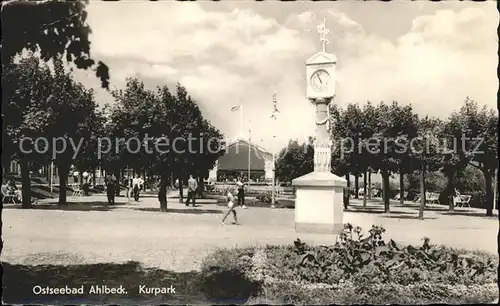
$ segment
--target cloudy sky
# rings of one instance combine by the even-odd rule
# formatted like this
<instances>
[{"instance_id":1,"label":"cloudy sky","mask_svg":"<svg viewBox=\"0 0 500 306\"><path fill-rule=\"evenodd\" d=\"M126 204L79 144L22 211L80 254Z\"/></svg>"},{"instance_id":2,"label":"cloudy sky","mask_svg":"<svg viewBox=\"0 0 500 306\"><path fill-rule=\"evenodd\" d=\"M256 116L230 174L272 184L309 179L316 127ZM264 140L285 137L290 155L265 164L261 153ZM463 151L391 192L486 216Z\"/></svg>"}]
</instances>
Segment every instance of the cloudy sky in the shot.
<instances>
[{"instance_id":1,"label":"cloudy sky","mask_svg":"<svg viewBox=\"0 0 500 306\"><path fill-rule=\"evenodd\" d=\"M276 90L280 112L275 134L277 149L290 138L302 140L314 131L314 110L305 97L305 73L304 60L322 49L316 27L325 18L330 32L327 52L337 55L337 96L334 102L341 105L396 100L402 103L411 103L418 113L444 117L459 107L467 95L484 104L495 107L498 84L497 75L497 37L498 15L494 2L480 3L451 1L434 3L425 1L409 2L317 2L303 1L293 3L240 1L204 2L157 2L135 1L108 2L90 1L88 8L88 20L92 30L92 57L105 62L110 68L112 87L122 88L126 77L140 77L147 86L170 85L180 82L197 101L205 116L229 138L239 134L240 117L229 109L240 101L244 106L244 129L252 128L252 140L270 149L272 141L272 122L269 118L272 108L272 93ZM113 103L111 96L99 88L99 83L92 72L76 71L77 80L97 89L99 103Z\"/></svg>"}]
</instances>

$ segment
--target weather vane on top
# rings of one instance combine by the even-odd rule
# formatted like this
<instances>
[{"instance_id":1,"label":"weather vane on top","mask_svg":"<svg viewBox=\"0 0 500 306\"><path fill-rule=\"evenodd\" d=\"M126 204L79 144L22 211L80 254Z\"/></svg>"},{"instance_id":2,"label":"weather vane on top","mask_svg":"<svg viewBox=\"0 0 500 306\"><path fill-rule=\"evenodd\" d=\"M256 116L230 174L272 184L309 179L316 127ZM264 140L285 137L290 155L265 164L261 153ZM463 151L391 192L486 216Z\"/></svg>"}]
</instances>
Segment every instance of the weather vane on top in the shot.
<instances>
[{"instance_id":1,"label":"weather vane on top","mask_svg":"<svg viewBox=\"0 0 500 306\"><path fill-rule=\"evenodd\" d=\"M326 52L326 46L329 42L327 35L330 31L330 30L326 28L326 19L325 17L323 21L321 24L317 26L317 30L320 35L320 40L322 43L323 48L323 52Z\"/></svg>"}]
</instances>

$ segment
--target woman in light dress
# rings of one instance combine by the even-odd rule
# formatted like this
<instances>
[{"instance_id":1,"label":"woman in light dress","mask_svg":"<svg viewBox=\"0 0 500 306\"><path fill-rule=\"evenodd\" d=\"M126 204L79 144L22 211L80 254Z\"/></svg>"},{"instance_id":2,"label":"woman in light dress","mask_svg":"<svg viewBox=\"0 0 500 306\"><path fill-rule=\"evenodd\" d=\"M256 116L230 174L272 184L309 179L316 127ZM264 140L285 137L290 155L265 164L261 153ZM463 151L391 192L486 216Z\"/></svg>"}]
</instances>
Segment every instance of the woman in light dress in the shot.
<instances>
[{"instance_id":1,"label":"woman in light dress","mask_svg":"<svg viewBox=\"0 0 500 306\"><path fill-rule=\"evenodd\" d=\"M229 187L227 191L227 205L229 209L225 215L221 222L221 225L225 225L225 223L224 223L226 219L232 211L234 220L233 224L238 224L237 215L235 210L234 199L234 195L235 191L234 188L230 187Z\"/></svg>"}]
</instances>

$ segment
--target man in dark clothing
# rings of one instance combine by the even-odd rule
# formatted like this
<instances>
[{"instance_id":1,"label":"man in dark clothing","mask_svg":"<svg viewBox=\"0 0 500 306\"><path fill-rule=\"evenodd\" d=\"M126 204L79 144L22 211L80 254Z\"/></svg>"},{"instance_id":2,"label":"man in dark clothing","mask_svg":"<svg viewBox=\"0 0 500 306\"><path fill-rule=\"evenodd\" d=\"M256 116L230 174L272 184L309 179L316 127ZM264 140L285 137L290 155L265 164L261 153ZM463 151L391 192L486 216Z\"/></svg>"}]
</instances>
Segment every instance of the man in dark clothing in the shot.
<instances>
[{"instance_id":1,"label":"man in dark clothing","mask_svg":"<svg viewBox=\"0 0 500 306\"><path fill-rule=\"evenodd\" d=\"M115 204L115 197L116 181L116 177L112 174L108 174L105 181L107 193L108 204Z\"/></svg>"},{"instance_id":2,"label":"man in dark clothing","mask_svg":"<svg viewBox=\"0 0 500 306\"><path fill-rule=\"evenodd\" d=\"M188 181L188 194L187 199L185 205L188 206L189 206L190 201L192 198L193 207L195 207L195 203L196 193L198 186L197 182L193 177L191 174L190 177Z\"/></svg>"},{"instance_id":3,"label":"man in dark clothing","mask_svg":"<svg viewBox=\"0 0 500 306\"><path fill-rule=\"evenodd\" d=\"M238 189L237 198L238 196L238 205L243 208L246 209L245 202L245 191L244 189L245 185L242 181L241 178L238 178L238 180L236 184Z\"/></svg>"}]
</instances>

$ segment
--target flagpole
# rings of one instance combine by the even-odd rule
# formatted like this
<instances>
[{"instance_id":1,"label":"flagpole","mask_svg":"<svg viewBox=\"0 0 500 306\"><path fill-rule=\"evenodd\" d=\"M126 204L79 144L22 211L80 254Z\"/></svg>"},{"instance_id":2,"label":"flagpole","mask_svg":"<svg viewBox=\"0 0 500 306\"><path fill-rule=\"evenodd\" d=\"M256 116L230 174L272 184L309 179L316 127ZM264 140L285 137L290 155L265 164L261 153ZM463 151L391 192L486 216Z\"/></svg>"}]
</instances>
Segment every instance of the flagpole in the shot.
<instances>
[{"instance_id":1,"label":"flagpole","mask_svg":"<svg viewBox=\"0 0 500 306\"><path fill-rule=\"evenodd\" d=\"M272 125L273 136L272 151L272 195L271 208L275 208L276 197L276 193L275 172L275 134L277 114L276 112L277 108L277 104L276 93L275 91L273 94L273 113L272 120L273 118Z\"/></svg>"},{"instance_id":2,"label":"flagpole","mask_svg":"<svg viewBox=\"0 0 500 306\"><path fill-rule=\"evenodd\" d=\"M250 125L251 121L249 119L249 129L248 146L248 179L247 177L248 182L248 186L250 186L250 182L251 168L251 143L250 145L251 137L251 129Z\"/></svg>"},{"instance_id":3,"label":"flagpole","mask_svg":"<svg viewBox=\"0 0 500 306\"><path fill-rule=\"evenodd\" d=\"M243 138L243 105L240 101L240 137Z\"/></svg>"}]
</instances>

